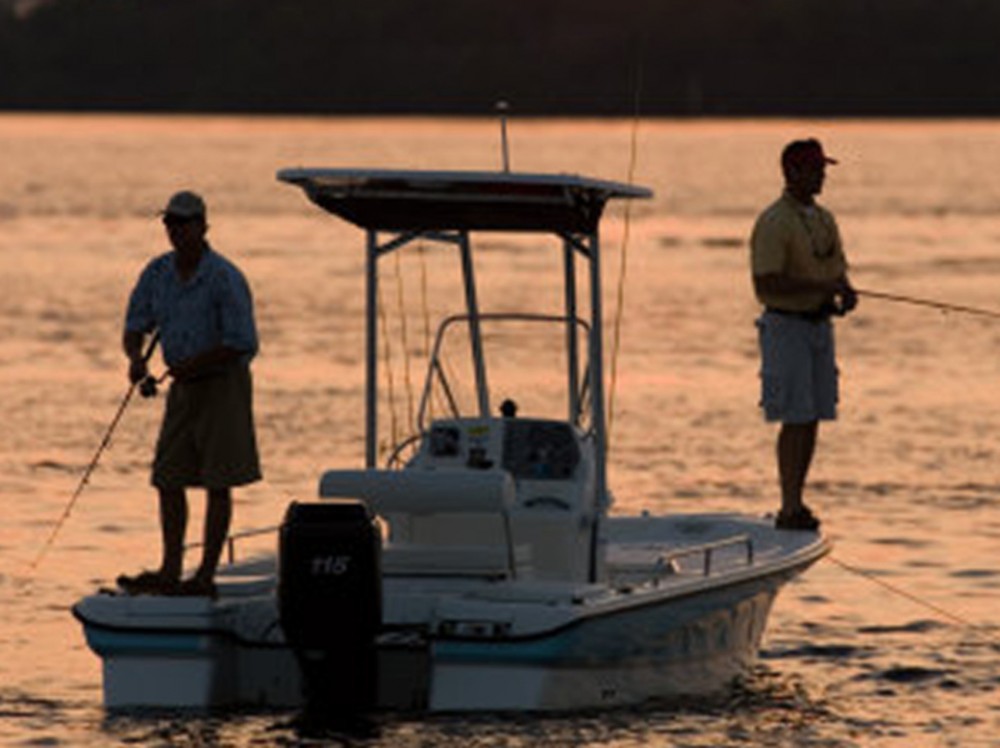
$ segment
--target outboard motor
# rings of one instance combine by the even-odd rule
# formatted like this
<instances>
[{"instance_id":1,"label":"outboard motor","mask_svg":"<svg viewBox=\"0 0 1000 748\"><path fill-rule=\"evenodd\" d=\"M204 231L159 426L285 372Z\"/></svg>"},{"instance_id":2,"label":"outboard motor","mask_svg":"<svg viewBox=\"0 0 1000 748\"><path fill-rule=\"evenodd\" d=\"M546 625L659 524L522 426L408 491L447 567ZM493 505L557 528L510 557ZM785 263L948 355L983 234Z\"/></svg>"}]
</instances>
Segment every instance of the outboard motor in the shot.
<instances>
[{"instance_id":1,"label":"outboard motor","mask_svg":"<svg viewBox=\"0 0 1000 748\"><path fill-rule=\"evenodd\" d=\"M358 712L374 706L377 700L377 660L375 640L381 626L382 595L380 566L381 544L380 534L366 505L356 500L333 500L316 503L290 503L280 530L278 600L281 625L299 663L307 709L318 716Z\"/></svg>"}]
</instances>

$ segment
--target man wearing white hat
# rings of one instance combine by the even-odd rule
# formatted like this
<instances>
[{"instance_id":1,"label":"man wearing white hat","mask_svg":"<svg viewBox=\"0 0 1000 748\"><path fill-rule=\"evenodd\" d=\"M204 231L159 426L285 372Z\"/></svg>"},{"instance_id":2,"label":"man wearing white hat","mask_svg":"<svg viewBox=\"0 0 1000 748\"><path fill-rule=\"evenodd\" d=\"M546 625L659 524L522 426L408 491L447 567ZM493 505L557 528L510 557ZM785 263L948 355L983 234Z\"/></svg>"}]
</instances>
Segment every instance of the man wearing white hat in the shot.
<instances>
[{"instance_id":1,"label":"man wearing white hat","mask_svg":"<svg viewBox=\"0 0 1000 748\"><path fill-rule=\"evenodd\" d=\"M259 348L250 289L240 269L213 250L206 240L208 226L204 199L190 190L173 194L161 216L173 250L153 259L143 270L129 298L122 343L129 362L129 378L134 384L149 376L143 349L146 337L157 332L171 382L153 464L152 483L158 491L163 548L160 569L118 578L119 586L129 594L215 595L214 577L229 528L232 510L232 488L261 479L252 414L252 387L249 364ZM207 495L202 563L191 577L182 580L183 546L188 516L186 487L203 487Z\"/></svg>"}]
</instances>

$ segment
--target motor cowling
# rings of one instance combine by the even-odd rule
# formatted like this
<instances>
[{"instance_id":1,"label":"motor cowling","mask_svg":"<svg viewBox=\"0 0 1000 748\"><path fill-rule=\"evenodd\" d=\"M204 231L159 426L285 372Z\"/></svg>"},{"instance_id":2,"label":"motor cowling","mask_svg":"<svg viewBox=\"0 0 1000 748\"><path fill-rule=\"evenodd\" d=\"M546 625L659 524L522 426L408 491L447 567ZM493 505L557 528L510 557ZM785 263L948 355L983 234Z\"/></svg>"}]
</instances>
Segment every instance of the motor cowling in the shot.
<instances>
[{"instance_id":1,"label":"motor cowling","mask_svg":"<svg viewBox=\"0 0 1000 748\"><path fill-rule=\"evenodd\" d=\"M315 711L344 712L362 710L375 704L377 697L377 667L376 640L382 621L381 557L381 536L366 505L353 499L312 503L293 502L288 507L279 535L278 607L285 638L295 653L303 679L303 689L307 707Z\"/></svg>"}]
</instances>

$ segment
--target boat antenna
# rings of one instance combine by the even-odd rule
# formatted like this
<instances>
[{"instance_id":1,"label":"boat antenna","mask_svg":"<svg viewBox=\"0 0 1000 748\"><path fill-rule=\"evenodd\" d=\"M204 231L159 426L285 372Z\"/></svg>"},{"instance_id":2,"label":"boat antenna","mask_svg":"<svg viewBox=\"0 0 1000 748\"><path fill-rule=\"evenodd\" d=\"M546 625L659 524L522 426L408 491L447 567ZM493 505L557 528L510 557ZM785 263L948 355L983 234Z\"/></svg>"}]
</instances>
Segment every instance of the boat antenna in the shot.
<instances>
[{"instance_id":1,"label":"boat antenna","mask_svg":"<svg viewBox=\"0 0 1000 748\"><path fill-rule=\"evenodd\" d=\"M130 384L92 459L86 468L76 489L52 529L50 534L29 566L29 572L35 572L43 558L54 543L56 537L68 518L88 482L104 451L110 443L112 435L138 387L143 397L153 397L156 393L156 378L149 374L145 379ZM143 355L143 361L148 362L159 340L159 330L153 335Z\"/></svg>"},{"instance_id":2,"label":"boat antenna","mask_svg":"<svg viewBox=\"0 0 1000 748\"><path fill-rule=\"evenodd\" d=\"M507 116L510 109L508 102L504 100L499 100L495 106L500 118L502 159L503 169L503 173L509 173L510 169L508 136L507 131Z\"/></svg>"}]
</instances>

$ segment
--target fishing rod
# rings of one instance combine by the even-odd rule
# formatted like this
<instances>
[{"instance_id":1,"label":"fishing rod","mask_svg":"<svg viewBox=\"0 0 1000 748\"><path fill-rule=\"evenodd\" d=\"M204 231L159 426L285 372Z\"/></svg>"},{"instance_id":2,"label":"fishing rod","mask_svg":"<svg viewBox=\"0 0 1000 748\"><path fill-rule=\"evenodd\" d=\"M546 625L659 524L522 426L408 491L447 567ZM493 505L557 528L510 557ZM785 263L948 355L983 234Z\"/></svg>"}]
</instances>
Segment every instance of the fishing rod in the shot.
<instances>
[{"instance_id":1,"label":"fishing rod","mask_svg":"<svg viewBox=\"0 0 1000 748\"><path fill-rule=\"evenodd\" d=\"M111 437L134 394L138 387L143 397L155 397L157 380L152 375L148 375L140 382L132 382L124 396L101 441L92 459L86 468L76 489L36 557L29 566L29 571L34 572L47 552L53 544L57 535L65 523L87 484L104 451L110 443ZM158 330L152 337L143 357L144 363L149 361L159 340Z\"/></svg>"},{"instance_id":2,"label":"fishing rod","mask_svg":"<svg viewBox=\"0 0 1000 748\"><path fill-rule=\"evenodd\" d=\"M983 316L1000 320L1000 312L987 309L932 300L897 294L866 290L856 288L855 291L858 295L888 301L927 307L946 312L955 312Z\"/></svg>"}]
</instances>

